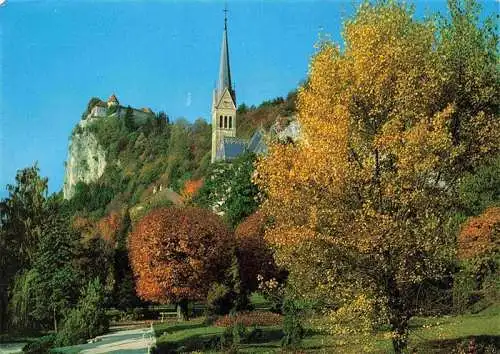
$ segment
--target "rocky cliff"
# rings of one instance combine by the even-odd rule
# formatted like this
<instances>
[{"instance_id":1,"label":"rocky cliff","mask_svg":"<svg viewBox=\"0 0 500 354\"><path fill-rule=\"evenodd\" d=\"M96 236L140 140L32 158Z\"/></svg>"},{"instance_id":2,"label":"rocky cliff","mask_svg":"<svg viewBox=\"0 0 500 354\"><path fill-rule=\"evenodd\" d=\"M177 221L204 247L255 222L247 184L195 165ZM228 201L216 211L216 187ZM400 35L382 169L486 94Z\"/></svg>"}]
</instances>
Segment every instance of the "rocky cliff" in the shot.
<instances>
[{"instance_id":1,"label":"rocky cliff","mask_svg":"<svg viewBox=\"0 0 500 354\"><path fill-rule=\"evenodd\" d=\"M68 156L66 163L66 167L63 190L64 198L69 199L73 196L76 184L79 182L83 182L87 183L96 181L103 173L106 166L106 158L104 149L99 144L97 139L91 131L85 127L89 124L86 120L81 120L72 135L70 141Z\"/></svg>"}]
</instances>

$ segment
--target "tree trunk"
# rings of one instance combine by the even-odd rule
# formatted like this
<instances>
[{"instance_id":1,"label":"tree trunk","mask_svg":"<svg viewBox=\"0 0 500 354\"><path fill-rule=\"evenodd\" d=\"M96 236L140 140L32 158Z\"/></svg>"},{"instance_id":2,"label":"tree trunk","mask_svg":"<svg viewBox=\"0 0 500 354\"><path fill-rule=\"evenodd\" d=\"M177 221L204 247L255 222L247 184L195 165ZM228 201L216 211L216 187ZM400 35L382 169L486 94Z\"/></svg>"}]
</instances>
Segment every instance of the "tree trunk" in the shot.
<instances>
[{"instance_id":1,"label":"tree trunk","mask_svg":"<svg viewBox=\"0 0 500 354\"><path fill-rule=\"evenodd\" d=\"M7 322L7 313L6 309L7 305L6 297L6 292L7 291L2 288L0 288L0 333L3 333L7 328L6 324Z\"/></svg>"},{"instance_id":2,"label":"tree trunk","mask_svg":"<svg viewBox=\"0 0 500 354\"><path fill-rule=\"evenodd\" d=\"M55 333L59 332L58 331L57 322L56 311L54 306L53 310L53 314L54 326Z\"/></svg>"},{"instance_id":3,"label":"tree trunk","mask_svg":"<svg viewBox=\"0 0 500 354\"><path fill-rule=\"evenodd\" d=\"M405 318L407 317L395 315L391 320L391 324L393 335L392 341L395 354L400 354L405 352L407 347L408 341L408 320Z\"/></svg>"},{"instance_id":4,"label":"tree trunk","mask_svg":"<svg viewBox=\"0 0 500 354\"><path fill-rule=\"evenodd\" d=\"M188 308L188 300L184 299L181 299L177 304L177 317L179 321L186 321L189 319Z\"/></svg>"},{"instance_id":5,"label":"tree trunk","mask_svg":"<svg viewBox=\"0 0 500 354\"><path fill-rule=\"evenodd\" d=\"M392 340L394 352L397 354L405 353L408 342L408 328L409 314L405 305L403 297L393 276L390 276L387 282L389 319L393 336Z\"/></svg>"}]
</instances>

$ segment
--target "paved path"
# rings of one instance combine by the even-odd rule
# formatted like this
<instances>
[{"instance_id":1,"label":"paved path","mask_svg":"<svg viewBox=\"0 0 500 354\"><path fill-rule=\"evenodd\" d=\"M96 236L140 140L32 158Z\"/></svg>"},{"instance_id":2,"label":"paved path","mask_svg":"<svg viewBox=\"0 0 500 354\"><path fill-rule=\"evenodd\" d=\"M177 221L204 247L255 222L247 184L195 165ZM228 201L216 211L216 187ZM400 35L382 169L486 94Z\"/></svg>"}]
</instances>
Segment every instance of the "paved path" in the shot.
<instances>
[{"instance_id":1,"label":"paved path","mask_svg":"<svg viewBox=\"0 0 500 354\"><path fill-rule=\"evenodd\" d=\"M148 353L148 348L154 346L156 340L150 327L145 328L121 330L97 337L95 342L71 347L65 347L65 349L73 349L79 353L86 354L111 353L120 353L139 354Z\"/></svg>"},{"instance_id":2,"label":"paved path","mask_svg":"<svg viewBox=\"0 0 500 354\"><path fill-rule=\"evenodd\" d=\"M26 343L3 343L1 344L0 345L0 354L5 354L22 353L22 349Z\"/></svg>"}]
</instances>

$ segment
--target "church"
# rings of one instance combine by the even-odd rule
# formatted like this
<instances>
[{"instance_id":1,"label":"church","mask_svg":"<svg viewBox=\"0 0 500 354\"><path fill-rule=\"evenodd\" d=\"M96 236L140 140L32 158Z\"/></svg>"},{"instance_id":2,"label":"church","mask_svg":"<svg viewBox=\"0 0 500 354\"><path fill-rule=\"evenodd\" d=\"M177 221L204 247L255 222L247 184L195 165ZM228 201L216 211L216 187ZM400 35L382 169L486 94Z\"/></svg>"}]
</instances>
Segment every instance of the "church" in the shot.
<instances>
[{"instance_id":1,"label":"church","mask_svg":"<svg viewBox=\"0 0 500 354\"><path fill-rule=\"evenodd\" d=\"M236 95L231 78L227 23L227 10L224 10L225 14L224 23L224 28L221 47L219 70L217 85L213 93L212 106L212 139L211 162L231 160L246 152L252 152L257 154L261 154L267 152L267 147L264 141L264 132L259 130L254 134L250 140L242 139L236 137L237 127L237 110Z\"/></svg>"}]
</instances>

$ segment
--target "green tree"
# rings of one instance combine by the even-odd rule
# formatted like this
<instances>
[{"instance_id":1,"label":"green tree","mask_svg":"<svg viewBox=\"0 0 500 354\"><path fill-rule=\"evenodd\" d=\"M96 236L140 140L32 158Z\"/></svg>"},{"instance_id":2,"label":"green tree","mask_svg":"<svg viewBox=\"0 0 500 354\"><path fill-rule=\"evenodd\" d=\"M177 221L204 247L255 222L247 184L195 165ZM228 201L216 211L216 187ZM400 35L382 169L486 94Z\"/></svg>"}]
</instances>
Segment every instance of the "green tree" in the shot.
<instances>
[{"instance_id":1,"label":"green tree","mask_svg":"<svg viewBox=\"0 0 500 354\"><path fill-rule=\"evenodd\" d=\"M0 329L6 328L7 320L8 291L17 272L30 267L33 262L36 249L46 217L47 179L40 177L38 165L33 166L17 171L14 185L7 185L8 197L0 202L0 249L1 253L0 262Z\"/></svg>"},{"instance_id":2,"label":"green tree","mask_svg":"<svg viewBox=\"0 0 500 354\"><path fill-rule=\"evenodd\" d=\"M101 283L98 279L94 279L93 281L89 282L82 292L76 308L72 309L65 320L62 329L57 335L55 343L56 346L65 346L83 343L87 339L103 334L107 331L109 324L105 313L104 300L104 289Z\"/></svg>"},{"instance_id":3,"label":"green tree","mask_svg":"<svg viewBox=\"0 0 500 354\"><path fill-rule=\"evenodd\" d=\"M473 173L466 173L460 182L459 189L460 199L467 215L477 215L490 206L498 206L500 203L500 156L497 157L486 163L477 167Z\"/></svg>"},{"instance_id":4,"label":"green tree","mask_svg":"<svg viewBox=\"0 0 500 354\"><path fill-rule=\"evenodd\" d=\"M252 181L252 175L255 169L254 164L256 157L253 153L246 153L239 157L232 163L233 167L232 169L234 173L230 179L230 192L223 206L223 209L225 213L225 218L232 227L236 227L243 219L254 213L258 206L258 188Z\"/></svg>"},{"instance_id":5,"label":"green tree","mask_svg":"<svg viewBox=\"0 0 500 354\"><path fill-rule=\"evenodd\" d=\"M255 155L251 153L246 153L231 162L218 162L211 165L207 173L204 184L197 194L193 199L193 203L205 208L214 208L224 213L224 218L232 227L236 227L243 219L255 212L259 204L258 195L259 192L257 187L252 181L252 175L254 171L254 163L256 159Z\"/></svg>"},{"instance_id":6,"label":"green tree","mask_svg":"<svg viewBox=\"0 0 500 354\"><path fill-rule=\"evenodd\" d=\"M498 68L498 36L493 18L489 18L482 24L479 16L481 8L477 0L448 0L449 18L442 18L439 24L440 45L438 49L440 60L440 65L446 79L442 94L442 101L447 102L453 102L456 108L452 114L451 127L454 144L466 147L468 151L479 152L486 145L484 141L478 141L471 129L471 125L485 126L484 119L491 119L498 120L499 103L498 94L500 75ZM464 156L461 168L466 168L475 162L475 159L469 161ZM497 142L500 133L496 133Z\"/></svg>"},{"instance_id":7,"label":"green tree","mask_svg":"<svg viewBox=\"0 0 500 354\"><path fill-rule=\"evenodd\" d=\"M123 122L124 124L125 129L130 132L135 130L136 128L135 120L134 119L134 114L132 109L129 105L126 110Z\"/></svg>"},{"instance_id":8,"label":"green tree","mask_svg":"<svg viewBox=\"0 0 500 354\"><path fill-rule=\"evenodd\" d=\"M71 228L66 217L62 215L57 198L50 198L48 203L46 219L41 231L41 235L34 256L33 266L18 276L12 290L11 311L13 323L18 327L25 328L35 324L39 327L46 328L52 325L56 332L58 328L58 323L65 315L67 308L74 306L78 297L76 290L78 286L77 276L72 264L75 248L78 236Z\"/></svg>"}]
</instances>

